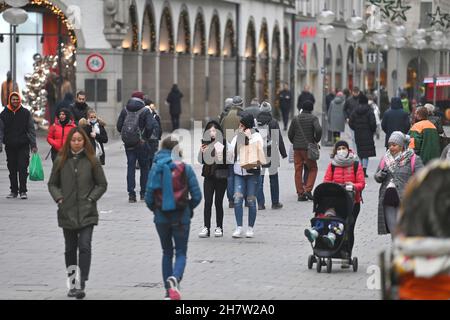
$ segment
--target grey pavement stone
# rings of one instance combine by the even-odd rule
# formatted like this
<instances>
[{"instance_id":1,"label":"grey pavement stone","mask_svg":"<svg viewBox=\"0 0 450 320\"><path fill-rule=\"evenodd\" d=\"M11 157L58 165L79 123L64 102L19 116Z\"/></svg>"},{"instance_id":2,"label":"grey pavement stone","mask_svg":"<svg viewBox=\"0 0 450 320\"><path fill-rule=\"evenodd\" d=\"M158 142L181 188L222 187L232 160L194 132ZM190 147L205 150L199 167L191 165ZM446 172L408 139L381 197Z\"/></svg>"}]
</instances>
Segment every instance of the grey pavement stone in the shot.
<instances>
[{"instance_id":1,"label":"grey pavement stone","mask_svg":"<svg viewBox=\"0 0 450 320\"><path fill-rule=\"evenodd\" d=\"M378 185L372 177L384 149L382 136L377 142L377 158L370 158L367 186L363 194L364 202L356 225L354 254L359 258L359 269L356 274L351 270L343 270L335 263L332 274L307 269L307 259L312 250L303 233L312 216L312 202L298 202L295 190L293 165L284 160L280 169L280 199L284 206L281 210L270 210L270 188L267 178L265 184L266 210L258 212L255 229L255 239L232 239L231 235L235 227L234 211L229 209L225 198L224 238L198 239L198 233L203 225L203 202L195 211L191 226L187 265L181 286L182 298L196 300L213 299L380 299L380 291L367 289L366 282L369 276L366 271L369 266L378 264L378 252L390 246L390 236L377 236L377 213ZM100 222L94 231L92 264L86 299L162 299L164 295L161 267L161 247L153 222L153 216L143 202L128 205L126 187L126 158L120 141L112 140L106 147L106 161L105 172L109 183L107 192L98 205L100 212ZM5 153L0 153L0 299L66 299L64 256L64 241L61 229L57 227L56 206L48 192L46 184L51 170L51 159L44 160L45 182L29 182L29 200L9 200L4 197L10 192ZM331 148L323 146L316 185L322 181ZM42 158L46 155L49 149L44 137L39 137L38 144ZM201 185L204 179L200 176L201 167L197 164L194 168ZM244 222L247 222L247 210L244 210ZM213 224L216 216L213 209Z\"/></svg>"}]
</instances>

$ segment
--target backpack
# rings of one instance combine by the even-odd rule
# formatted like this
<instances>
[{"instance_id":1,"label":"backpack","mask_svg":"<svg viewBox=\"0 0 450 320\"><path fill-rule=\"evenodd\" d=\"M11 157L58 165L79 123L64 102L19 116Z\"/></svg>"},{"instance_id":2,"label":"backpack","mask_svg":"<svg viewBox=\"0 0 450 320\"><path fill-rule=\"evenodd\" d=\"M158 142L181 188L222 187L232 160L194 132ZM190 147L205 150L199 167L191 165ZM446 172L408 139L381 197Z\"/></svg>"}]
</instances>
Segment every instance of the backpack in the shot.
<instances>
[{"instance_id":1,"label":"backpack","mask_svg":"<svg viewBox=\"0 0 450 320\"><path fill-rule=\"evenodd\" d=\"M172 171L172 184L176 207L175 211L183 211L188 206L189 202L189 189L188 185L186 172L184 163L180 161L173 161L176 165ZM154 192L155 209L162 209L162 189L157 189Z\"/></svg>"},{"instance_id":2,"label":"backpack","mask_svg":"<svg viewBox=\"0 0 450 320\"><path fill-rule=\"evenodd\" d=\"M139 120L140 116L145 110L145 108L140 109L140 110L133 112L126 110L126 115L121 132L121 137L126 147L134 147L139 144L142 140L142 131L139 126Z\"/></svg>"}]
</instances>

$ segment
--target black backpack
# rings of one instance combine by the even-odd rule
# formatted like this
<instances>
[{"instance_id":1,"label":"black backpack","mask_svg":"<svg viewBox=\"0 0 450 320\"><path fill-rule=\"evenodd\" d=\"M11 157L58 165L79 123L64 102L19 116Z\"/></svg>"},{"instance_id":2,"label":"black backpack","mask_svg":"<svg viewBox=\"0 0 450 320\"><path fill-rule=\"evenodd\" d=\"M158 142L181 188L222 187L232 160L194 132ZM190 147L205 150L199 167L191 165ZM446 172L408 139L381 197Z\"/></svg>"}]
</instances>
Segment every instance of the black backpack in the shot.
<instances>
[{"instance_id":1,"label":"black backpack","mask_svg":"<svg viewBox=\"0 0 450 320\"><path fill-rule=\"evenodd\" d=\"M139 126L139 121L140 115L147 109L143 108L139 110L134 112L126 110L127 115L126 115L121 132L121 137L126 147L134 147L140 143L143 140L142 135L142 131Z\"/></svg>"}]
</instances>

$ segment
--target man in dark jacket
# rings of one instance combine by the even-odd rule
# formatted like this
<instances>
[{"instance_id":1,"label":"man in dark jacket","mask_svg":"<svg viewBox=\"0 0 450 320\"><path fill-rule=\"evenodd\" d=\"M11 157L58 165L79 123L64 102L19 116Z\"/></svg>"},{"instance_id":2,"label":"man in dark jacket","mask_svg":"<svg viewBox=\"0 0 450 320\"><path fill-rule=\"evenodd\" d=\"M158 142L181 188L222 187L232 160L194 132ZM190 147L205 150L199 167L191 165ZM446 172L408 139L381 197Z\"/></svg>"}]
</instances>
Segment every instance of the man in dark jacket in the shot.
<instances>
[{"instance_id":1,"label":"man in dark jacket","mask_svg":"<svg viewBox=\"0 0 450 320\"><path fill-rule=\"evenodd\" d=\"M408 114L403 110L401 99L398 97L393 97L391 100L391 105L389 109L384 113L381 124L382 130L386 133L385 140L385 146L387 149L390 135L395 131L400 131L407 135L410 128L410 123Z\"/></svg>"},{"instance_id":2,"label":"man in dark jacket","mask_svg":"<svg viewBox=\"0 0 450 320\"><path fill-rule=\"evenodd\" d=\"M289 89L289 85L286 83L284 83L284 88L279 94L279 103L282 114L284 128L282 129L286 132L289 119L289 114L291 110L291 106L292 100L291 93Z\"/></svg>"},{"instance_id":3,"label":"man in dark jacket","mask_svg":"<svg viewBox=\"0 0 450 320\"><path fill-rule=\"evenodd\" d=\"M260 106L259 102L257 98L253 98L251 101L250 105L249 105L244 108L243 115L246 114L251 114L255 120L260 112Z\"/></svg>"},{"instance_id":4,"label":"man in dark jacket","mask_svg":"<svg viewBox=\"0 0 450 320\"><path fill-rule=\"evenodd\" d=\"M322 130L318 118L312 114L313 104L311 101L305 101L303 104L301 113L293 119L288 130L288 138L293 145L294 151L295 177L295 181L298 197L298 201L302 201L313 200L312 193L318 170L316 160L311 160L307 157L308 143L319 143L322 136ZM308 176L306 184L305 186L302 180L303 167L305 163L308 170Z\"/></svg>"},{"instance_id":5,"label":"man in dark jacket","mask_svg":"<svg viewBox=\"0 0 450 320\"><path fill-rule=\"evenodd\" d=\"M183 97L183 95L179 89L177 84L174 84L165 102L169 105L170 109L169 109L171 117L173 130L179 129L180 125L179 120L182 108L181 105L181 100Z\"/></svg>"},{"instance_id":6,"label":"man in dark jacket","mask_svg":"<svg viewBox=\"0 0 450 320\"><path fill-rule=\"evenodd\" d=\"M127 127L127 131L136 130L140 136L140 141L135 145L126 145L125 150L127 157L127 189L129 196L129 202L133 203L137 202L135 188L136 184L135 179L136 161L138 161L140 168L140 196L142 201L144 199L149 168L149 156L150 150L148 142L151 137L155 127L155 121L148 108L145 108L145 104L143 100L133 96L127 103L126 107L121 112L117 122L117 129L121 134L127 117L138 117L137 127L131 129ZM122 141L124 137L122 133Z\"/></svg>"},{"instance_id":7,"label":"man in dark jacket","mask_svg":"<svg viewBox=\"0 0 450 320\"><path fill-rule=\"evenodd\" d=\"M287 158L287 153L277 120L273 119L272 114L272 108L270 104L264 101L261 105L260 112L257 118L257 127L264 141L264 146L266 157L270 162L263 166L260 177L260 182L257 194L258 210L265 210L265 200L263 188L264 182L265 168L269 170L272 209L279 209L283 207L279 200L279 190L278 169L280 165L280 153L283 158Z\"/></svg>"},{"instance_id":8,"label":"man in dark jacket","mask_svg":"<svg viewBox=\"0 0 450 320\"><path fill-rule=\"evenodd\" d=\"M359 98L361 93L358 87L354 86L352 92L352 96L347 99L344 105L344 114L348 125L350 118L350 117L353 112L359 105ZM350 128L349 128L351 135L353 151L357 152L357 148L355 140L355 132Z\"/></svg>"},{"instance_id":9,"label":"man in dark jacket","mask_svg":"<svg viewBox=\"0 0 450 320\"><path fill-rule=\"evenodd\" d=\"M38 152L36 141L36 137L33 118L30 112L21 105L21 99L20 94L16 92L12 92L9 97L9 102L6 108L0 113L0 153L5 143L5 148L9 173L11 193L6 198L17 198L19 193L21 199L27 199L27 186L28 168L30 156L30 146L33 153Z\"/></svg>"},{"instance_id":10,"label":"man in dark jacket","mask_svg":"<svg viewBox=\"0 0 450 320\"><path fill-rule=\"evenodd\" d=\"M150 151L149 152L149 169L150 171L152 166L153 160L155 155L158 150L159 142L161 140L162 134L162 129L161 124L160 117L157 112L156 107L152 100L148 99L149 98L144 98L144 102L146 106L150 111L150 115L153 117L154 121L153 123L154 127L152 134L149 139L148 142Z\"/></svg>"},{"instance_id":11,"label":"man in dark jacket","mask_svg":"<svg viewBox=\"0 0 450 320\"><path fill-rule=\"evenodd\" d=\"M62 100L56 104L54 113L53 118L54 119L58 119L61 109L65 109L70 111L71 116L69 117L73 118L73 113L72 106L74 103L74 98L72 93L68 92L69 93L66 93L63 99L64 100ZM52 122L53 125L54 121L54 120Z\"/></svg>"},{"instance_id":12,"label":"man in dark jacket","mask_svg":"<svg viewBox=\"0 0 450 320\"><path fill-rule=\"evenodd\" d=\"M297 105L297 109L299 110L303 109L303 105L306 101L310 101L314 106L315 100L314 96L310 91L310 87L307 85L305 85L304 89L301 93L298 98Z\"/></svg>"},{"instance_id":13,"label":"man in dark jacket","mask_svg":"<svg viewBox=\"0 0 450 320\"><path fill-rule=\"evenodd\" d=\"M71 106L71 111L73 115L75 123L76 124L78 125L79 120L83 118L87 120L87 112L89 108L89 107L86 103L86 93L83 91L78 91L76 95L76 99L75 103Z\"/></svg>"}]
</instances>

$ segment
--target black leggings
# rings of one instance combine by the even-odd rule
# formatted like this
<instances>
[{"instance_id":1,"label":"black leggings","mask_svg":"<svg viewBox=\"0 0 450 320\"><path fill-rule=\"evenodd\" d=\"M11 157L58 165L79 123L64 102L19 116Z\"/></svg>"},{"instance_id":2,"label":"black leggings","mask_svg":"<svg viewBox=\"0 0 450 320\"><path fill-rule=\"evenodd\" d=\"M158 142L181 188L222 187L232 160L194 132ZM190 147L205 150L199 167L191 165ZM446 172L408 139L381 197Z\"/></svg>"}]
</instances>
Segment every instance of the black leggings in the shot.
<instances>
[{"instance_id":1,"label":"black leggings","mask_svg":"<svg viewBox=\"0 0 450 320\"><path fill-rule=\"evenodd\" d=\"M348 234L348 244L349 254L353 253L352 252L353 247L354 243L354 231L356 223L356 221L360 211L360 203L356 203L354 206L352 215L353 217L352 222L349 227Z\"/></svg>"},{"instance_id":2,"label":"black leggings","mask_svg":"<svg viewBox=\"0 0 450 320\"><path fill-rule=\"evenodd\" d=\"M223 228L223 217L224 213L223 208L223 201L226 189L227 189L227 179L217 179L213 177L205 177L204 182L204 195L205 199L204 212L204 224L209 230L211 226L211 214L214 194L215 192L215 198L214 202L216 210L216 226L222 228Z\"/></svg>"}]
</instances>

